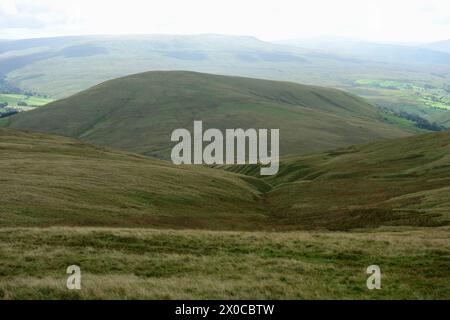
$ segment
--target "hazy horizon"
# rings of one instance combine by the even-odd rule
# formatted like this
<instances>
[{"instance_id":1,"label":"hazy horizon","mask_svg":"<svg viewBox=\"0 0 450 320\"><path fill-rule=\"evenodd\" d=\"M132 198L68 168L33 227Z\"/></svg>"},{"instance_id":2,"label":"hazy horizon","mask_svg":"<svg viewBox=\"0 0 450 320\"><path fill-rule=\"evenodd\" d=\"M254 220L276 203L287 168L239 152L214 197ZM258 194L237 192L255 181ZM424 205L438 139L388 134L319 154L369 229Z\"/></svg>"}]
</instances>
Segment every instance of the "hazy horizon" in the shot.
<instances>
[{"instance_id":1,"label":"hazy horizon","mask_svg":"<svg viewBox=\"0 0 450 320\"><path fill-rule=\"evenodd\" d=\"M372 43L387 44L411 46L418 45L422 45L450 40L450 35L448 38L444 38L431 41L395 41L369 40L360 38L342 37L335 35L326 35L306 37L287 38L274 40L264 40L253 35L239 34L208 33L177 34L173 33L139 33L117 34L93 33L91 34L79 34L57 35L48 35L28 37L10 38L4 38L0 37L1 41L27 40L32 39L39 39L71 37L122 37L145 36L165 36L169 37L172 36L176 37L191 36L206 36L210 35L228 37L245 37L254 38L260 41L272 43L277 43L289 45L288 41L303 40L313 40L336 41L363 42Z\"/></svg>"},{"instance_id":2,"label":"hazy horizon","mask_svg":"<svg viewBox=\"0 0 450 320\"><path fill-rule=\"evenodd\" d=\"M281 0L276 2L250 0L243 3L236 0L211 2L206 0L183 1L179 0L171 0L155 4L143 1L135 0L109 2L104 0L89 1L85 0L70 3L54 0L3 0L0 4L0 39L17 39L83 35L183 35L216 34L236 36L252 36L264 41L275 41L324 37L336 37L375 42L398 43L425 43L450 39L450 2L445 0L428 0L368 1L346 0L337 2L331 0L303 1Z\"/></svg>"}]
</instances>

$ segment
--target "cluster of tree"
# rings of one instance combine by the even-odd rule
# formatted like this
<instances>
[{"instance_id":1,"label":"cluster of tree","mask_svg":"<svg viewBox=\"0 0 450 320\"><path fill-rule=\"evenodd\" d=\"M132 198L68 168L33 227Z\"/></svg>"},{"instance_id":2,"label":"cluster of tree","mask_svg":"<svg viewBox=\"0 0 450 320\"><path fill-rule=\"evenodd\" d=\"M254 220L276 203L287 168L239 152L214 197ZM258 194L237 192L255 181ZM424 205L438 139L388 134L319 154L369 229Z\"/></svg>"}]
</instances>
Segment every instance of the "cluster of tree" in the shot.
<instances>
[{"instance_id":1,"label":"cluster of tree","mask_svg":"<svg viewBox=\"0 0 450 320\"><path fill-rule=\"evenodd\" d=\"M8 102L0 102L0 108L2 108L8 106Z\"/></svg>"},{"instance_id":2,"label":"cluster of tree","mask_svg":"<svg viewBox=\"0 0 450 320\"><path fill-rule=\"evenodd\" d=\"M12 85L5 80L5 78L0 75L0 92L4 93L13 94L20 94L30 96L36 95L36 93L32 91L24 90L21 89Z\"/></svg>"},{"instance_id":3,"label":"cluster of tree","mask_svg":"<svg viewBox=\"0 0 450 320\"><path fill-rule=\"evenodd\" d=\"M17 102L17 105L20 106L28 106L28 104L27 103L23 101L21 101Z\"/></svg>"},{"instance_id":4,"label":"cluster of tree","mask_svg":"<svg viewBox=\"0 0 450 320\"><path fill-rule=\"evenodd\" d=\"M7 83L5 79L0 76L0 92L4 93L21 94L24 92L20 89L11 85L12 84Z\"/></svg>"},{"instance_id":5,"label":"cluster of tree","mask_svg":"<svg viewBox=\"0 0 450 320\"><path fill-rule=\"evenodd\" d=\"M448 85L443 89L448 93L450 93L450 85Z\"/></svg>"},{"instance_id":6,"label":"cluster of tree","mask_svg":"<svg viewBox=\"0 0 450 320\"><path fill-rule=\"evenodd\" d=\"M426 119L421 117L417 115L412 114L402 111L398 111L400 112L394 112L396 115L402 118L412 121L420 128L432 131L441 131L445 129L434 122L432 123Z\"/></svg>"},{"instance_id":7,"label":"cluster of tree","mask_svg":"<svg viewBox=\"0 0 450 320\"><path fill-rule=\"evenodd\" d=\"M3 118L14 115L15 114L19 112L16 110L10 110L2 113L0 113L0 118Z\"/></svg>"}]
</instances>

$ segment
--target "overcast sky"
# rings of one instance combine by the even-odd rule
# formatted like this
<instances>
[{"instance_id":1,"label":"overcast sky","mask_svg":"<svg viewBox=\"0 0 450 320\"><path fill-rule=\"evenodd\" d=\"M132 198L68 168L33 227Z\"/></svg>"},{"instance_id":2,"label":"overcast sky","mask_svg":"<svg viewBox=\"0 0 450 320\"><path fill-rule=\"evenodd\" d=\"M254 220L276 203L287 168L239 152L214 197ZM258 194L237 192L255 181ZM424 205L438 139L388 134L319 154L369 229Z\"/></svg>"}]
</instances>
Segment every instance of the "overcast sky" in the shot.
<instances>
[{"instance_id":1,"label":"overcast sky","mask_svg":"<svg viewBox=\"0 0 450 320\"><path fill-rule=\"evenodd\" d=\"M83 34L186 34L213 33L237 35L252 35L264 40L278 40L333 35L366 40L393 42L428 42L450 38L450 0L264 0L71 0L0 0L0 38L23 38Z\"/></svg>"}]
</instances>

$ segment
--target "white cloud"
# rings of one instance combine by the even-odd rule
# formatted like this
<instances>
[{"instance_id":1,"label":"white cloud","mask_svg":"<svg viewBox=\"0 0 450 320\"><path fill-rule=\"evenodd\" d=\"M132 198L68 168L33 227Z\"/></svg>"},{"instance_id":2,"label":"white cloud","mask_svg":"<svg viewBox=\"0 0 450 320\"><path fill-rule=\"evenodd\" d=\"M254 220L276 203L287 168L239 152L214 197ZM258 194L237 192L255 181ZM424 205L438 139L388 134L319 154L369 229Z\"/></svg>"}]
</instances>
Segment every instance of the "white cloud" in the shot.
<instances>
[{"instance_id":1,"label":"white cloud","mask_svg":"<svg viewBox=\"0 0 450 320\"><path fill-rule=\"evenodd\" d=\"M17 9L14 0L2 0L2 2L0 2L0 14L9 15L16 15L17 13Z\"/></svg>"},{"instance_id":2,"label":"white cloud","mask_svg":"<svg viewBox=\"0 0 450 320\"><path fill-rule=\"evenodd\" d=\"M168 33L172 34L215 33L252 35L268 40L326 35L333 35L383 41L431 41L450 38L450 1L446 0L296 0L188 0L114 0L80 0L76 1L60 0L0 0L0 37L26 37L74 34L89 34Z\"/></svg>"}]
</instances>

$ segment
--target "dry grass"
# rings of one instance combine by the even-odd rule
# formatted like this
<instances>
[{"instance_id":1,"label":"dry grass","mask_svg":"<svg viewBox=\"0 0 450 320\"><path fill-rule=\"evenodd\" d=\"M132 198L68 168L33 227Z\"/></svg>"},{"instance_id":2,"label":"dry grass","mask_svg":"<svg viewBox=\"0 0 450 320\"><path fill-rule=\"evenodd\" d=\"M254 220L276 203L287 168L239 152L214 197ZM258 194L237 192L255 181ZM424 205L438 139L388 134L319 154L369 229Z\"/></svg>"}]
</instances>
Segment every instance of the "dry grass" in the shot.
<instances>
[{"instance_id":1,"label":"dry grass","mask_svg":"<svg viewBox=\"0 0 450 320\"><path fill-rule=\"evenodd\" d=\"M257 201L260 192L251 184L243 180L239 175L200 166L176 166L168 162L137 155L86 145L72 139L61 137L0 128L0 227L11 226L52 226L56 225L77 226L113 226L124 227L153 226L179 228L207 228L214 229L227 227L231 230L234 225L239 225L249 229L253 222L261 224L264 219L261 207Z\"/></svg>"},{"instance_id":2,"label":"dry grass","mask_svg":"<svg viewBox=\"0 0 450 320\"><path fill-rule=\"evenodd\" d=\"M264 195L265 208L271 212L277 224L295 229L299 226L306 229L326 228L333 230L347 230L357 228L377 227L382 225L437 226L448 225L450 221L450 155L450 132L428 134L349 147L333 151L305 156L292 156L281 159L280 172L276 175L262 179L272 186L272 190ZM230 166L225 169L257 177L258 168L254 166Z\"/></svg>"},{"instance_id":3,"label":"dry grass","mask_svg":"<svg viewBox=\"0 0 450 320\"><path fill-rule=\"evenodd\" d=\"M0 296L6 299L252 299L393 299L450 299L450 265L450 228L419 229L386 229L369 232L288 232L284 233L153 230L144 229L56 228L0 229ZM70 291L65 288L66 277L65 270L69 264L79 264L82 270L82 291ZM367 290L365 268L372 264L378 264L382 271L382 289L374 291Z\"/></svg>"}]
</instances>

